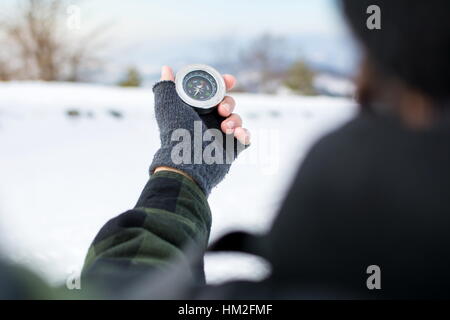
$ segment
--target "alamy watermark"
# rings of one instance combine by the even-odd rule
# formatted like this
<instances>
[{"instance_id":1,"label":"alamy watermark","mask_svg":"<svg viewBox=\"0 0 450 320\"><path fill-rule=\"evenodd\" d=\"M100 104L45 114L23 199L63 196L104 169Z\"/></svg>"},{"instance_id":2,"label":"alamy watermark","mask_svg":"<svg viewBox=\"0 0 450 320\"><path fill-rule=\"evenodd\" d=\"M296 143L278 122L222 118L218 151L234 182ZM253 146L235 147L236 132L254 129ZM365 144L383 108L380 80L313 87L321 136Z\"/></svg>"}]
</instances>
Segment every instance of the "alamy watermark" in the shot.
<instances>
[{"instance_id":1,"label":"alamy watermark","mask_svg":"<svg viewBox=\"0 0 450 320\"><path fill-rule=\"evenodd\" d=\"M255 165L259 167L261 173L267 175L273 175L278 173L280 161L280 134L278 130L274 129L261 129L252 135L251 152L241 152L246 148L243 144L237 143L233 135L225 135L218 129L210 129L203 131L203 121L195 121L193 132L182 128L173 131L170 138L173 145L171 152L171 159L174 165L186 165L197 164L212 165L231 164L235 159L235 153L239 154L239 163L244 164Z\"/></svg>"},{"instance_id":2,"label":"alamy watermark","mask_svg":"<svg viewBox=\"0 0 450 320\"><path fill-rule=\"evenodd\" d=\"M367 28L370 30L381 30L382 27L381 22L381 8L377 5L371 5L367 8L366 13L370 15L367 19L366 24Z\"/></svg>"},{"instance_id":3,"label":"alamy watermark","mask_svg":"<svg viewBox=\"0 0 450 320\"><path fill-rule=\"evenodd\" d=\"M381 268L377 265L372 265L367 267L366 272L366 273L370 275L367 279L366 284L368 289L371 290L381 290Z\"/></svg>"},{"instance_id":4,"label":"alamy watermark","mask_svg":"<svg viewBox=\"0 0 450 320\"><path fill-rule=\"evenodd\" d=\"M66 279L66 288L69 290L81 290L81 276L79 271L73 271L73 269L71 269Z\"/></svg>"},{"instance_id":5,"label":"alamy watermark","mask_svg":"<svg viewBox=\"0 0 450 320\"><path fill-rule=\"evenodd\" d=\"M71 31L77 31L81 30L81 9L79 6L75 5L69 5L66 10L67 17L66 24L67 28Z\"/></svg>"}]
</instances>

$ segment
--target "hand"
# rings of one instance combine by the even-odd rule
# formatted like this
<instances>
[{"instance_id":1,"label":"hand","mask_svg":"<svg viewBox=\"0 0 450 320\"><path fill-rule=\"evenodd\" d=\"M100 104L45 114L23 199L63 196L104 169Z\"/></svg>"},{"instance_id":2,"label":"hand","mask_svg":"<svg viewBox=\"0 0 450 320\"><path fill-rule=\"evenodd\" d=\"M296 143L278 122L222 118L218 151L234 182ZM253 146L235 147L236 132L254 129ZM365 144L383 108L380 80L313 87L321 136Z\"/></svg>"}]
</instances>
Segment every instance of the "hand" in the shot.
<instances>
[{"instance_id":1,"label":"hand","mask_svg":"<svg viewBox=\"0 0 450 320\"><path fill-rule=\"evenodd\" d=\"M235 100L227 95L213 112L201 116L191 107L182 101L176 92L173 71L168 67L163 67L161 81L156 84L153 89L155 97L155 115L160 131L161 147L156 154L150 169L151 173L166 170L178 172L193 179L207 195L225 176L228 172L232 161L250 144L250 133L242 127L242 120L240 116L233 113L235 106ZM236 81L233 76L225 75L224 79L228 90L234 86ZM179 145L185 146L186 134L191 140L187 141L188 149L179 151ZM174 133L183 133L182 144L178 136L174 138ZM205 154L211 156L206 158L213 161L205 161ZM198 138L200 132L200 140L193 140ZM196 152L201 146L200 153ZM210 139L204 139L207 135Z\"/></svg>"},{"instance_id":2,"label":"hand","mask_svg":"<svg viewBox=\"0 0 450 320\"><path fill-rule=\"evenodd\" d=\"M250 132L246 129L242 127L242 118L238 114L232 113L235 109L236 103L234 99L230 96L226 96L223 100L218 107L218 111L219 115L226 118L221 124L221 130L226 134L234 134L235 138L239 140L242 144L246 145L250 144L251 137ZM172 69L167 66L163 66L161 72L161 81L175 81L175 77ZM236 84L236 80L234 76L230 75L223 75L224 80L226 85L227 91L232 90Z\"/></svg>"}]
</instances>

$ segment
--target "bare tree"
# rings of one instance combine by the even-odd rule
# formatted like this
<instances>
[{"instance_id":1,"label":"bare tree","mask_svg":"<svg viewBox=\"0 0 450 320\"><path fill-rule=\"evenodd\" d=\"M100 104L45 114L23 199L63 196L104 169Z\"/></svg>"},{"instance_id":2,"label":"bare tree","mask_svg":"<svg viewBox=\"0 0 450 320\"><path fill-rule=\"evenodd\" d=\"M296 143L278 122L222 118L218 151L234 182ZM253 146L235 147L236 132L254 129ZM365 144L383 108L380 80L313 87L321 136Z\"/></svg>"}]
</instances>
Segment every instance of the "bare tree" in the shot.
<instances>
[{"instance_id":1,"label":"bare tree","mask_svg":"<svg viewBox=\"0 0 450 320\"><path fill-rule=\"evenodd\" d=\"M258 75L258 82L259 90L270 93L273 92L278 85L284 71L283 67L285 63L285 43L284 39L267 33L260 36L249 42L246 48L241 53L241 64L243 68Z\"/></svg>"},{"instance_id":2,"label":"bare tree","mask_svg":"<svg viewBox=\"0 0 450 320\"><path fill-rule=\"evenodd\" d=\"M12 77L11 72L8 67L7 63L4 61L0 61L0 81L7 81L11 80Z\"/></svg>"},{"instance_id":3,"label":"bare tree","mask_svg":"<svg viewBox=\"0 0 450 320\"><path fill-rule=\"evenodd\" d=\"M103 36L108 27L106 24L95 28L85 35L81 37L76 41L72 42L72 45L67 47L65 54L66 59L64 63L66 67L66 80L68 81L77 82L82 80L89 76L89 71L92 70L98 69L103 63L102 59L96 54L107 46L106 41Z\"/></svg>"},{"instance_id":4,"label":"bare tree","mask_svg":"<svg viewBox=\"0 0 450 320\"><path fill-rule=\"evenodd\" d=\"M11 65L8 61L7 57L4 52L5 51L0 51L0 81L6 81L11 80L13 73ZM4 44L0 42L0 47L5 47L5 44Z\"/></svg>"},{"instance_id":5,"label":"bare tree","mask_svg":"<svg viewBox=\"0 0 450 320\"><path fill-rule=\"evenodd\" d=\"M0 30L9 50L9 55L16 58L17 67L12 77L20 79L37 79L47 81L56 81L60 80L73 81L81 80L84 68L88 67L94 61L98 61L97 54L96 40L101 32L101 29L96 29L84 37L77 38L74 32L70 32L66 22L69 3L65 0L22 0L17 8L16 16L0 22Z\"/></svg>"},{"instance_id":6,"label":"bare tree","mask_svg":"<svg viewBox=\"0 0 450 320\"><path fill-rule=\"evenodd\" d=\"M231 73L235 73L239 71L239 52L240 48L239 45L238 40L235 34L231 34L229 35L223 35L216 38L210 45L211 52L213 59L213 65L218 67L224 72Z\"/></svg>"}]
</instances>

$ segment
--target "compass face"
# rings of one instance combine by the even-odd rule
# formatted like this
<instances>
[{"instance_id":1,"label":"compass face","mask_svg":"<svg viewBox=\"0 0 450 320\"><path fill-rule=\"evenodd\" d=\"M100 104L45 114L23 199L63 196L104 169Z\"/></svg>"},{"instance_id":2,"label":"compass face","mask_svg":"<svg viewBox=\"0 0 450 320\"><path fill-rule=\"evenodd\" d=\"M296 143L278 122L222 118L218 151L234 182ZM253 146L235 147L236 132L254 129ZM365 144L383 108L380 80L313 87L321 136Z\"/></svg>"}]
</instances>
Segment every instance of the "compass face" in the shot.
<instances>
[{"instance_id":1,"label":"compass face","mask_svg":"<svg viewBox=\"0 0 450 320\"><path fill-rule=\"evenodd\" d=\"M193 71L187 74L183 80L183 88L187 95L191 98L198 101L206 101L210 99L215 96L218 90L216 81L213 76L206 72L201 70L196 70L198 71Z\"/></svg>"},{"instance_id":2,"label":"compass face","mask_svg":"<svg viewBox=\"0 0 450 320\"><path fill-rule=\"evenodd\" d=\"M193 108L198 112L204 114L211 112L217 107L224 98L226 93L226 86L222 75L215 69L207 65L201 64L192 64L184 67L178 71L175 79L176 91L181 100Z\"/></svg>"}]
</instances>

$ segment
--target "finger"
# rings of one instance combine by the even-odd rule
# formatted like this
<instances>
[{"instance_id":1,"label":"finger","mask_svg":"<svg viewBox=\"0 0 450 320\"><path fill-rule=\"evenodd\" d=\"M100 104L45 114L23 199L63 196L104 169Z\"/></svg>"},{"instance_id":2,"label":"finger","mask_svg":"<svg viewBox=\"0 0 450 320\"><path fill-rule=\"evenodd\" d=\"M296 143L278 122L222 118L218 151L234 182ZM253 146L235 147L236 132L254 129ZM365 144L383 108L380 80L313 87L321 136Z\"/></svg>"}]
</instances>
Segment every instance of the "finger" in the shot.
<instances>
[{"instance_id":1,"label":"finger","mask_svg":"<svg viewBox=\"0 0 450 320\"><path fill-rule=\"evenodd\" d=\"M227 91L232 90L235 86L237 82L236 78L234 76L227 74L223 75L223 76L226 86Z\"/></svg>"},{"instance_id":2,"label":"finger","mask_svg":"<svg viewBox=\"0 0 450 320\"><path fill-rule=\"evenodd\" d=\"M236 139L240 142L245 145L249 145L251 142L251 136L250 131L244 128L240 127L239 127L234 130L234 135Z\"/></svg>"},{"instance_id":3,"label":"finger","mask_svg":"<svg viewBox=\"0 0 450 320\"><path fill-rule=\"evenodd\" d=\"M223 117L227 117L231 115L235 108L236 103L234 99L235 98L229 97L231 96L226 96L219 105L218 108L218 113Z\"/></svg>"},{"instance_id":4,"label":"finger","mask_svg":"<svg viewBox=\"0 0 450 320\"><path fill-rule=\"evenodd\" d=\"M237 114L232 114L232 115L222 122L221 127L222 131L226 134L233 134L236 128L241 127L242 125L242 121L241 117Z\"/></svg>"},{"instance_id":5,"label":"finger","mask_svg":"<svg viewBox=\"0 0 450 320\"><path fill-rule=\"evenodd\" d=\"M175 81L175 77L172 69L168 66L163 66L161 70L161 81Z\"/></svg>"}]
</instances>

